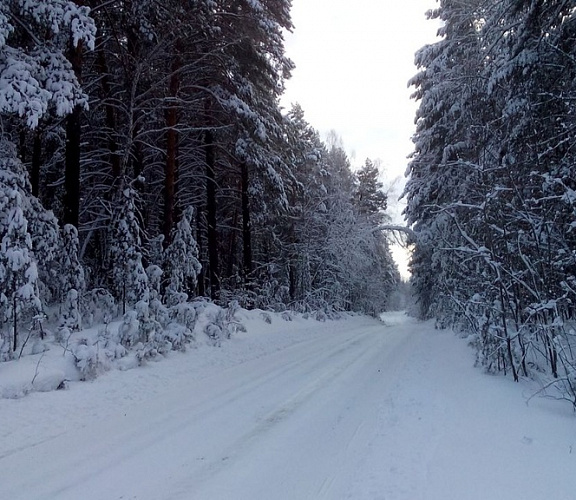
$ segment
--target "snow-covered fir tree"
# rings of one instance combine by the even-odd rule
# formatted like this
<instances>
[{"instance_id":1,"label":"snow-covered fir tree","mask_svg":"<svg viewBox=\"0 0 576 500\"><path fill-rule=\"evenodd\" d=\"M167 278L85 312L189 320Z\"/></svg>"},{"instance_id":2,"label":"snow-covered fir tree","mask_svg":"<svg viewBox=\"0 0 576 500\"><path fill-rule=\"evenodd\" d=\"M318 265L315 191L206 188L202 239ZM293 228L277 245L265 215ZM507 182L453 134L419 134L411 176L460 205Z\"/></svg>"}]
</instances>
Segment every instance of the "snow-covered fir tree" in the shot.
<instances>
[{"instance_id":1,"label":"snow-covered fir tree","mask_svg":"<svg viewBox=\"0 0 576 500\"><path fill-rule=\"evenodd\" d=\"M141 230L136 211L136 203L137 193L133 185L129 184L119 192L119 202L110 233L110 260L112 284L117 298L122 305L123 314L128 306L132 306L148 294L148 279L142 263L142 249Z\"/></svg>"},{"instance_id":2,"label":"snow-covered fir tree","mask_svg":"<svg viewBox=\"0 0 576 500\"><path fill-rule=\"evenodd\" d=\"M189 298L194 298L199 275L203 267L198 260L199 253L193 230L194 220L194 207L187 207L184 211L181 219L178 223L172 236L171 241L165 252L165 278L167 282L165 292L166 302L170 305L174 305L180 302L176 297L180 294L184 294Z\"/></svg>"},{"instance_id":3,"label":"snow-covered fir tree","mask_svg":"<svg viewBox=\"0 0 576 500\"><path fill-rule=\"evenodd\" d=\"M15 156L14 148L9 144L0 140L0 322L0 327L11 341L12 351L16 351L19 345L19 332L30 325L25 323L40 312L42 308L38 290L38 271L35 257L32 250L32 240L25 215L25 175L21 163Z\"/></svg>"},{"instance_id":4,"label":"snow-covered fir tree","mask_svg":"<svg viewBox=\"0 0 576 500\"><path fill-rule=\"evenodd\" d=\"M71 64L65 55L69 36L75 47L82 41L90 48L94 48L95 38L95 26L89 15L88 7L78 5L72 1L62 0L45 1L39 0L4 0L0 6L0 114L5 113L15 114L24 120L27 126L34 128L52 105L58 116L63 116L71 112L75 105L85 106L88 98L81 90ZM60 36L64 36L64 43L57 42Z\"/></svg>"},{"instance_id":5,"label":"snow-covered fir tree","mask_svg":"<svg viewBox=\"0 0 576 500\"><path fill-rule=\"evenodd\" d=\"M77 229L73 226L68 224L63 227L62 234L63 245L60 262L61 289L64 296L60 316L60 328L65 328L71 331L78 331L82 328L81 305L81 299L86 287L84 270L79 260L79 242Z\"/></svg>"},{"instance_id":6,"label":"snow-covered fir tree","mask_svg":"<svg viewBox=\"0 0 576 500\"><path fill-rule=\"evenodd\" d=\"M478 362L490 372L503 370L517 379L533 370L546 371L574 397L569 382L575 364L570 333L565 324L574 318L574 243L573 150L570 137L574 127L575 64L573 58L576 3L572 1L500 2L496 4L482 0L465 3L443 0L433 15L443 21L441 40L422 49L416 57L421 71L412 81L416 98L420 100L413 158L409 170L407 217L418 237L411 269L424 316L436 317L440 325L453 325L475 333Z\"/></svg>"}]
</instances>

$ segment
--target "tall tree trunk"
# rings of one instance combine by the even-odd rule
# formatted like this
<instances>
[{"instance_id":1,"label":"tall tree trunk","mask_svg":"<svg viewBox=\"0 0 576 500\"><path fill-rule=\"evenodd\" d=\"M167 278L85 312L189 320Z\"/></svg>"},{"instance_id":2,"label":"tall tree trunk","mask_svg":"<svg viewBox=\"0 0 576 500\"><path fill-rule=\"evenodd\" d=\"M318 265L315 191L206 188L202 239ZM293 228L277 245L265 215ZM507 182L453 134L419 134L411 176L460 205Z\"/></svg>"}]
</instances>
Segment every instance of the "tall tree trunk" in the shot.
<instances>
[{"instance_id":1,"label":"tall tree trunk","mask_svg":"<svg viewBox=\"0 0 576 500\"><path fill-rule=\"evenodd\" d=\"M237 263L236 259L237 255L237 231L234 229L237 227L238 221L238 212L235 208L234 211L231 223L231 227L234 228L230 233L227 249L228 260L227 263L227 270L226 277L233 277Z\"/></svg>"},{"instance_id":2,"label":"tall tree trunk","mask_svg":"<svg viewBox=\"0 0 576 500\"><path fill-rule=\"evenodd\" d=\"M108 145L110 153L110 162L113 178L118 179L122 173L120 158L118 154L118 144L116 140L117 126L115 110L108 100L111 95L110 77L107 63L103 47L103 41L101 36L98 36L98 41L97 45L101 47L98 51L97 58L98 70L101 76L100 81L104 98L105 118L106 127L108 128Z\"/></svg>"},{"instance_id":3,"label":"tall tree trunk","mask_svg":"<svg viewBox=\"0 0 576 500\"><path fill-rule=\"evenodd\" d=\"M243 249L243 272L246 285L249 283L253 269L252 245L251 234L250 209L248 187L249 189L249 175L247 163L244 160L241 164L241 167L242 219Z\"/></svg>"},{"instance_id":4,"label":"tall tree trunk","mask_svg":"<svg viewBox=\"0 0 576 500\"><path fill-rule=\"evenodd\" d=\"M63 224L71 224L78 229L79 223L80 197L80 162L81 152L80 148L81 136L80 128L81 124L81 108L77 105L73 111L66 119L66 146L65 179L64 210Z\"/></svg>"},{"instance_id":5,"label":"tall tree trunk","mask_svg":"<svg viewBox=\"0 0 576 500\"><path fill-rule=\"evenodd\" d=\"M163 228L165 249L170 244L170 240L175 218L175 197L176 187L177 165L178 134L176 128L178 121L178 117L176 100L180 84L178 71L181 63L179 57L176 55L172 67L172 73L170 77L169 89L169 93L172 103L166 110L167 143L166 148L165 178L164 191L164 213Z\"/></svg>"},{"instance_id":6,"label":"tall tree trunk","mask_svg":"<svg viewBox=\"0 0 576 500\"><path fill-rule=\"evenodd\" d=\"M216 185L215 166L216 160L214 140L214 135L212 130L206 131L204 139L206 166L207 225L208 252L209 262L209 272L210 294L212 300L218 300L220 289L219 275L218 240L216 227L217 216Z\"/></svg>"},{"instance_id":7,"label":"tall tree trunk","mask_svg":"<svg viewBox=\"0 0 576 500\"><path fill-rule=\"evenodd\" d=\"M79 223L80 199L80 169L81 147L81 118L82 110L80 106L75 106L73 111L66 119L66 139L65 180L64 208L63 223L72 225L78 229ZM69 59L71 63L78 81L81 81L82 57L82 43L80 40L77 46L73 47L70 41Z\"/></svg>"},{"instance_id":8,"label":"tall tree trunk","mask_svg":"<svg viewBox=\"0 0 576 500\"><path fill-rule=\"evenodd\" d=\"M202 226L201 222L203 218L201 208L197 209L196 226L197 241L200 260L201 262L205 262L204 253L204 240ZM198 296L205 296L205 266L203 265L200 273L198 276Z\"/></svg>"}]
</instances>

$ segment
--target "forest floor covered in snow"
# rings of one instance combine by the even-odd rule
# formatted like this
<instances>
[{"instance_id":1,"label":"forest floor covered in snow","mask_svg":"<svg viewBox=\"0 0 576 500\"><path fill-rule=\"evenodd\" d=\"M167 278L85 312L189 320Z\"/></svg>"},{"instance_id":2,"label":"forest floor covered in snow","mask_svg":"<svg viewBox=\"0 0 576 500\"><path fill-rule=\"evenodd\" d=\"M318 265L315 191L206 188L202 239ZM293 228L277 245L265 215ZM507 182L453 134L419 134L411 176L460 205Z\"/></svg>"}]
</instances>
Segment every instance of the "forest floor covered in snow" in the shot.
<instances>
[{"instance_id":1,"label":"forest floor covered in snow","mask_svg":"<svg viewBox=\"0 0 576 500\"><path fill-rule=\"evenodd\" d=\"M385 314L381 321L355 315L336 321L321 322L296 316L289 322L274 314L269 325L258 312L240 311L236 314L246 328L217 348L201 341L183 352L173 352L133 369L112 370L89 382L70 382L65 389L44 393L66 368L57 349L0 365L0 498L13 500L192 499L204 500L335 499L408 500L574 499L576 488L576 418L569 403L532 396L539 386L525 379L517 384L506 378L486 375L474 366L473 350L450 331L436 331L430 323L420 323L399 313Z\"/></svg>"}]
</instances>

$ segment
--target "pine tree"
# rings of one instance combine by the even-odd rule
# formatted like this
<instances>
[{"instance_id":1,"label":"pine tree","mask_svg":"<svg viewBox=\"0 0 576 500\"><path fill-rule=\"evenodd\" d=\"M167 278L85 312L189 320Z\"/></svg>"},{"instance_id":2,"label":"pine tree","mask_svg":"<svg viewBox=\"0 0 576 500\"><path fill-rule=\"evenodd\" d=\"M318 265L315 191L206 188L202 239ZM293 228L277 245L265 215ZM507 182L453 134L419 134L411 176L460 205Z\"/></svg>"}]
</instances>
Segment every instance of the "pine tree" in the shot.
<instances>
[{"instance_id":1,"label":"pine tree","mask_svg":"<svg viewBox=\"0 0 576 500\"><path fill-rule=\"evenodd\" d=\"M19 344L19 332L22 327L21 323L30 319L42 310L37 284L38 278L37 264L32 251L32 239L28 230L28 222L24 214L25 173L19 160L15 158L15 152L13 147L5 142L0 142L0 305L2 329L8 328L12 342L12 352L16 351Z\"/></svg>"},{"instance_id":2,"label":"pine tree","mask_svg":"<svg viewBox=\"0 0 576 500\"><path fill-rule=\"evenodd\" d=\"M0 83L0 113L13 113L23 119L28 127L35 128L41 118L48 110L49 106L53 106L57 115L62 116L72 112L75 106L85 106L88 98L81 92L79 84L71 65L65 55L67 40L64 45L53 42L63 33L69 36L74 47L83 42L90 48L94 48L95 32L94 22L89 18L89 8L80 7L71 1L63 0L48 2L37 0L22 2L15 0L6 0L0 7Z\"/></svg>"},{"instance_id":3,"label":"pine tree","mask_svg":"<svg viewBox=\"0 0 576 500\"><path fill-rule=\"evenodd\" d=\"M132 306L147 295L148 289L148 280L142 262L142 252L141 231L136 212L136 203L137 193L133 185L129 184L119 193L119 210L114 219L111 232L112 241L110 251L110 259L112 283L117 297L122 304L123 314L125 314L127 306Z\"/></svg>"},{"instance_id":4,"label":"pine tree","mask_svg":"<svg viewBox=\"0 0 576 500\"><path fill-rule=\"evenodd\" d=\"M432 15L443 20L442 40L421 50L416 58L421 71L412 81L416 88L415 97L420 100L414 153L409 170L407 219L417 233L417 244L412 263L415 285L422 304L422 316L436 317L441 325L454 325L475 333L478 361L486 370L510 372L516 380L530 371L530 364L549 371L576 402L576 394L569 382L574 365L570 337L563 324L574 317L573 301L575 274L573 223L574 206L573 151L571 138L575 127L574 99L576 67L572 55L575 45L575 3L571 1L506 1L495 4L481 0L463 3L444 0Z\"/></svg>"},{"instance_id":5,"label":"pine tree","mask_svg":"<svg viewBox=\"0 0 576 500\"><path fill-rule=\"evenodd\" d=\"M63 235L63 245L60 263L61 281L62 279L61 289L64 295L60 318L60 328L66 328L70 331L78 331L82 328L81 307L81 299L86 287L83 267L79 261L79 242L77 229L73 226L68 224L64 226L62 233Z\"/></svg>"},{"instance_id":6,"label":"pine tree","mask_svg":"<svg viewBox=\"0 0 576 500\"><path fill-rule=\"evenodd\" d=\"M452 203L467 199L472 191L468 186L475 183L478 175L477 165L482 154L485 109L479 88L483 57L483 42L480 31L483 1L462 2L450 0L441 0L439 8L429 13L430 18L442 20L443 25L439 32L442 39L419 50L415 61L420 71L409 83L415 87L413 97L420 102L416 117L416 132L413 138L415 148L407 173L409 177L404 194L407 198L406 219L419 236L419 243L415 248L412 259L413 286L419 297L420 315L427 319L451 309L443 307L449 302L453 291L448 283L451 270L463 260L451 252L441 252L437 249L460 245L461 236L454 222L456 217L469 217Z\"/></svg>"},{"instance_id":7,"label":"pine tree","mask_svg":"<svg viewBox=\"0 0 576 500\"><path fill-rule=\"evenodd\" d=\"M354 200L360 214L367 216L371 216L377 220L382 217L382 212L386 210L387 204L387 197L383 190L383 183L379 181L380 172L377 166L370 159L366 159L364 166L360 170L356 172L357 181L358 183L355 192Z\"/></svg>"},{"instance_id":8,"label":"pine tree","mask_svg":"<svg viewBox=\"0 0 576 500\"><path fill-rule=\"evenodd\" d=\"M194 211L193 207L187 207L184 211L181 219L178 223L171 239L171 243L166 250L165 255L165 273L167 281L166 291L167 303L170 305L174 305L180 301L175 298L178 294L184 294L189 298L194 297L198 279L202 267L198 259L198 247L193 233L194 221Z\"/></svg>"}]
</instances>

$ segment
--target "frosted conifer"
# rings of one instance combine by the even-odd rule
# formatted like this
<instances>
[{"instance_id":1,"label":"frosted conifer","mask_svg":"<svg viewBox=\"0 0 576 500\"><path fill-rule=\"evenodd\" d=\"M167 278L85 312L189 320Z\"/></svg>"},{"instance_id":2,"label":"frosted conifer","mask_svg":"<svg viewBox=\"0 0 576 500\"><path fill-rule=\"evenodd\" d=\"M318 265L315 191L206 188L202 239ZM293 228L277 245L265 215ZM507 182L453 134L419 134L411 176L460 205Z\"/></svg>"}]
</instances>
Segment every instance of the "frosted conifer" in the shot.
<instances>
[{"instance_id":1,"label":"frosted conifer","mask_svg":"<svg viewBox=\"0 0 576 500\"><path fill-rule=\"evenodd\" d=\"M0 157L0 314L3 327L9 325L13 351L17 350L20 324L24 319L29 319L40 312L41 306L37 284L38 278L38 272L36 262L32 250L32 241L28 227L28 222L24 213L24 178L21 174L21 164L15 156L9 156L13 151L9 144L3 142Z\"/></svg>"},{"instance_id":2,"label":"frosted conifer","mask_svg":"<svg viewBox=\"0 0 576 500\"><path fill-rule=\"evenodd\" d=\"M189 207L184 210L182 218L177 225L176 229L173 234L172 241L166 250L166 272L168 283L166 293L169 303L178 303L172 299L174 295L180 293L184 293L191 297L195 290L202 267L198 259L198 247L192 229L192 225L194 217L194 211L193 207Z\"/></svg>"},{"instance_id":3,"label":"frosted conifer","mask_svg":"<svg viewBox=\"0 0 576 500\"><path fill-rule=\"evenodd\" d=\"M68 328L72 331L79 331L81 327L80 300L85 288L84 270L78 258L79 247L78 232L74 226L68 224L63 227L63 246L60 264L61 288L64 295L64 302L61 309L60 325Z\"/></svg>"},{"instance_id":4,"label":"frosted conifer","mask_svg":"<svg viewBox=\"0 0 576 500\"><path fill-rule=\"evenodd\" d=\"M111 237L112 241L110 251L113 286L117 296L123 304L123 311L126 312L126 305L132 305L148 295L148 279L142 263L142 246L140 234L141 230L136 214L136 200L137 194L135 189L130 185L121 190L118 212L113 224Z\"/></svg>"}]
</instances>

